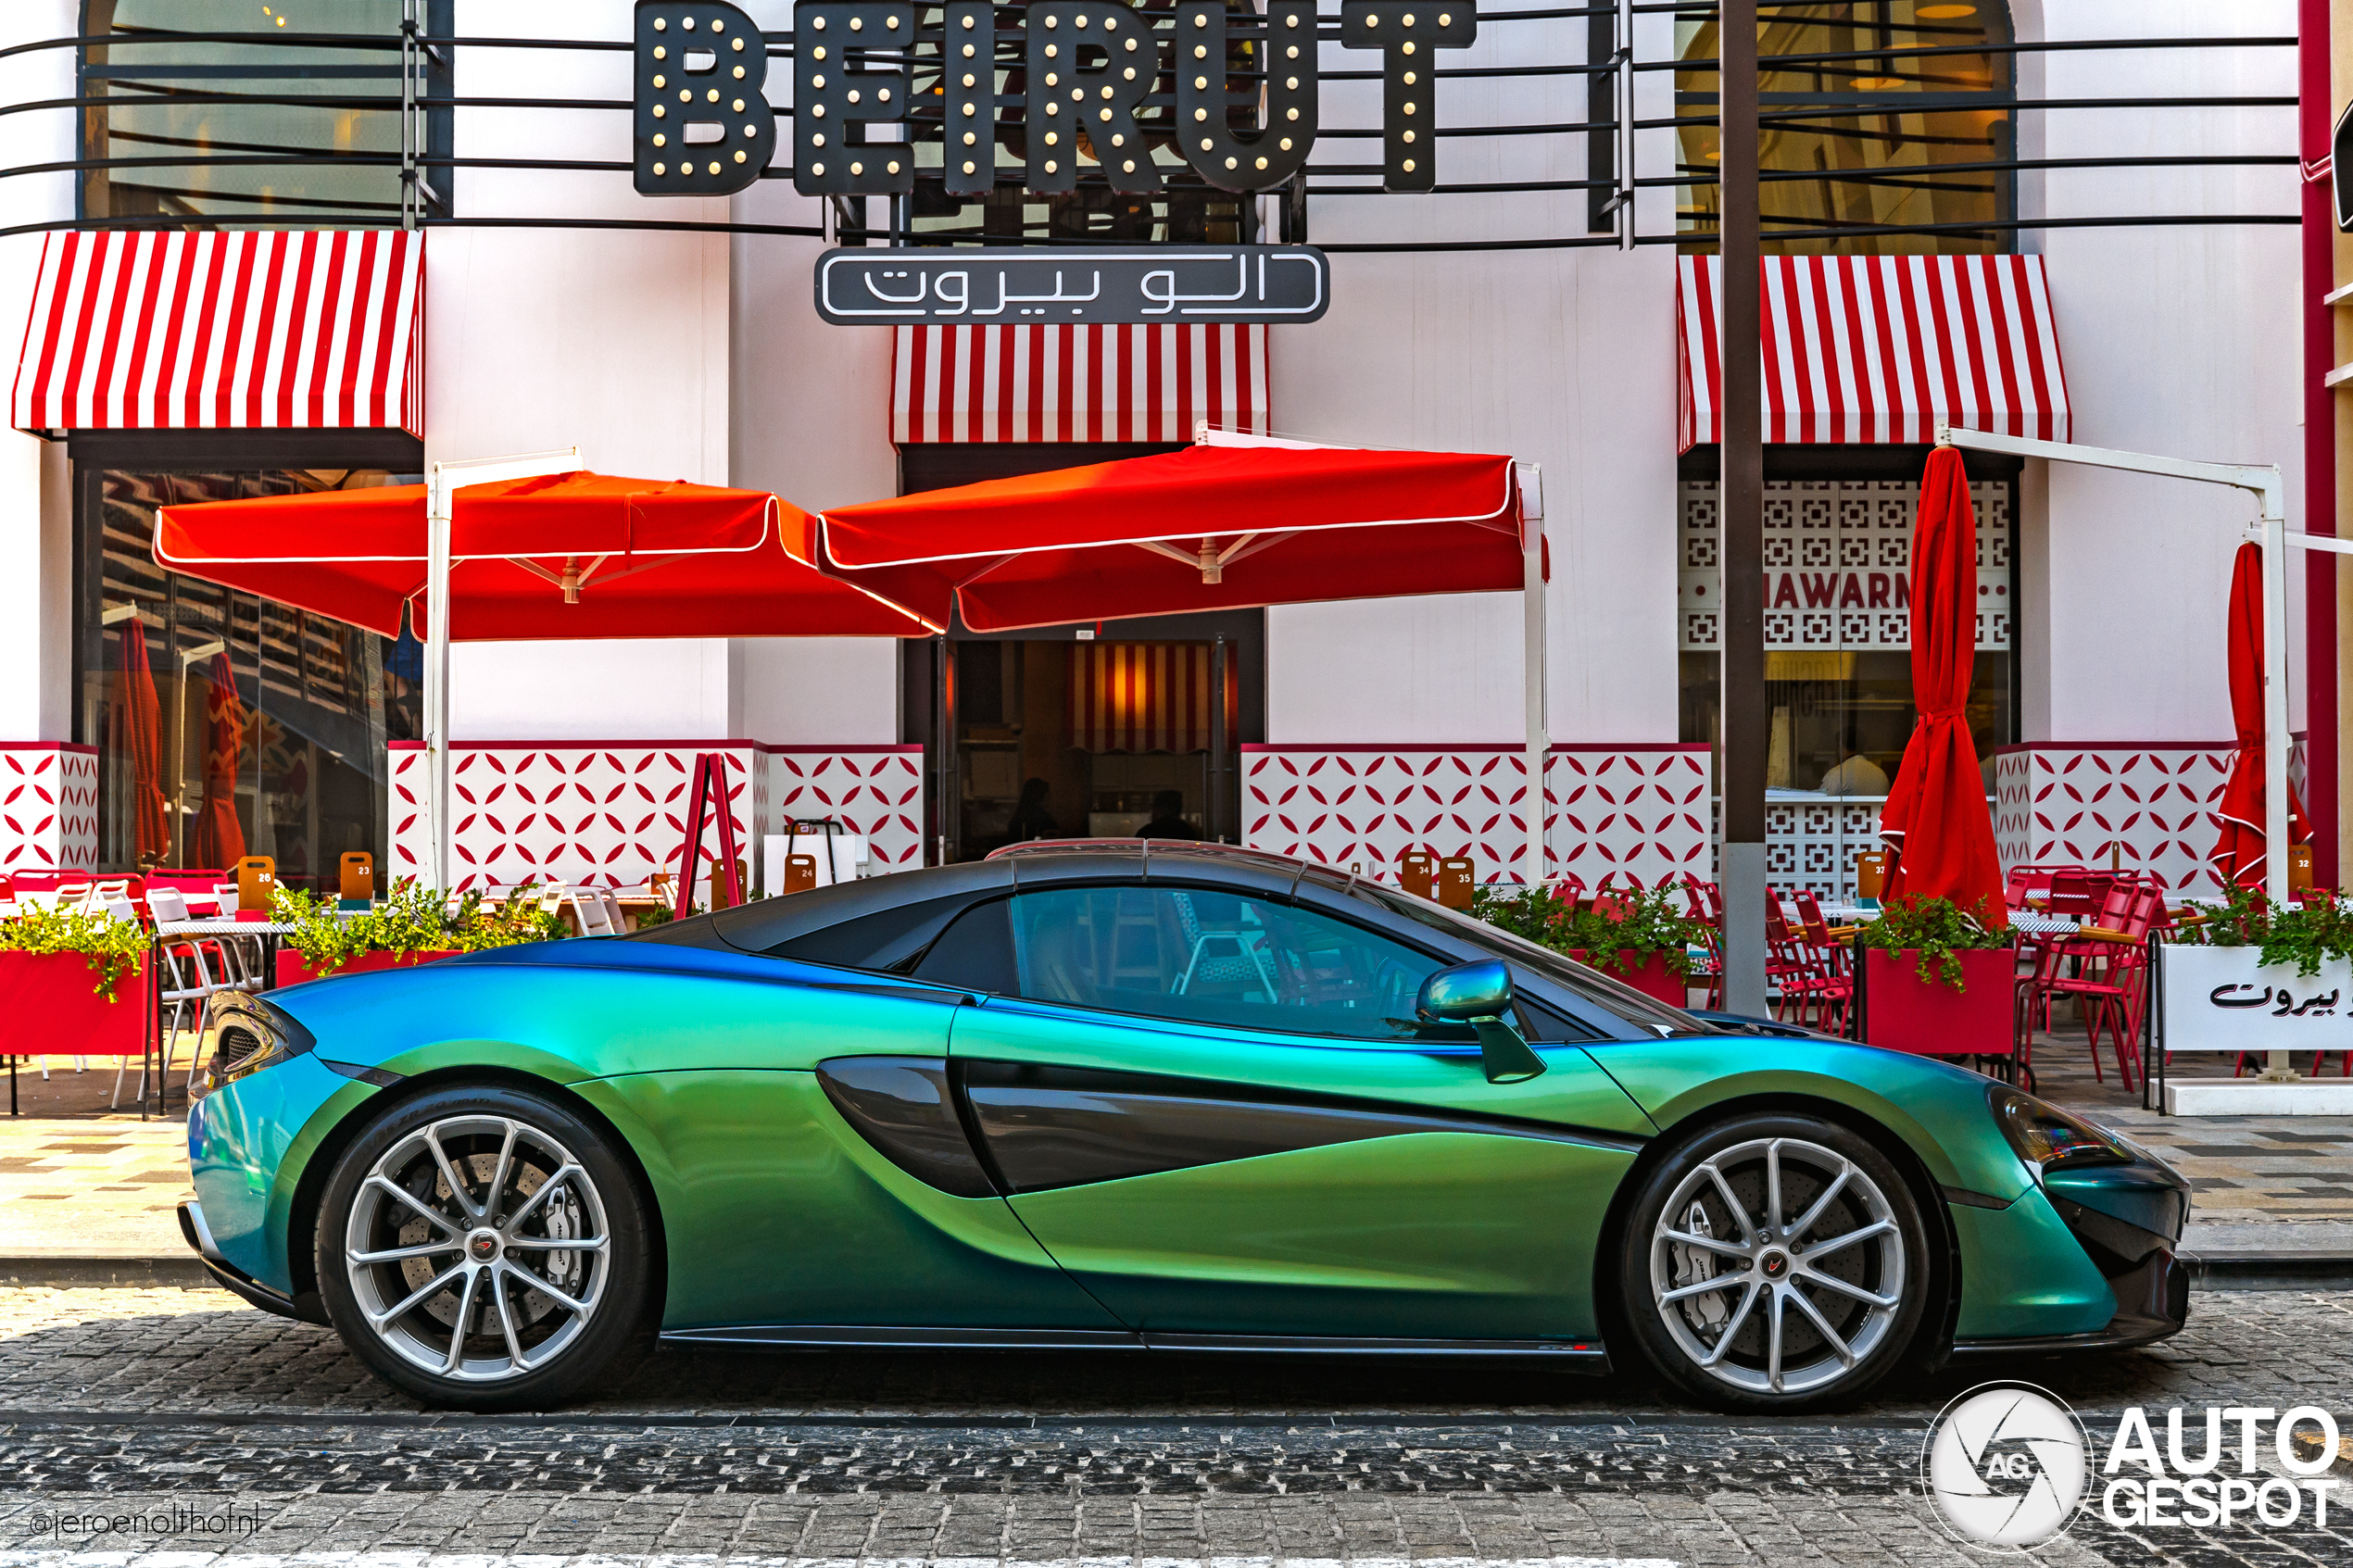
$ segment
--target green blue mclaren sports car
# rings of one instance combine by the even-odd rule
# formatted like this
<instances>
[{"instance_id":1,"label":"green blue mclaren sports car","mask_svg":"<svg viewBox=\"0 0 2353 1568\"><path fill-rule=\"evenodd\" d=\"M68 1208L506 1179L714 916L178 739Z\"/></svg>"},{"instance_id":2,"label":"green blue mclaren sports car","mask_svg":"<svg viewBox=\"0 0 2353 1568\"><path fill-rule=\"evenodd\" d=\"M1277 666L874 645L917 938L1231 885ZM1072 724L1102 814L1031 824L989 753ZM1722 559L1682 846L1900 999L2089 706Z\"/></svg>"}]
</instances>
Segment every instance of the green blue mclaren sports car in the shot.
<instances>
[{"instance_id":1,"label":"green blue mclaren sports car","mask_svg":"<svg viewBox=\"0 0 2353 1568\"><path fill-rule=\"evenodd\" d=\"M182 1228L222 1284L264 1309L333 1328L383 1377L433 1405L539 1409L593 1392L646 1347L1000 1348L1509 1357L1570 1372L1632 1359L1700 1399L1740 1411L1794 1411L1854 1399L1899 1364L2145 1343L2184 1322L2186 1184L2145 1149L2005 1085L1935 1060L1672 1010L1551 952L1394 889L1288 859L1221 847L1093 841L1025 846L978 863L907 872L750 904L635 935L508 949L223 1001L207 1022L208 1089L188 1122L195 1188Z\"/></svg>"}]
</instances>

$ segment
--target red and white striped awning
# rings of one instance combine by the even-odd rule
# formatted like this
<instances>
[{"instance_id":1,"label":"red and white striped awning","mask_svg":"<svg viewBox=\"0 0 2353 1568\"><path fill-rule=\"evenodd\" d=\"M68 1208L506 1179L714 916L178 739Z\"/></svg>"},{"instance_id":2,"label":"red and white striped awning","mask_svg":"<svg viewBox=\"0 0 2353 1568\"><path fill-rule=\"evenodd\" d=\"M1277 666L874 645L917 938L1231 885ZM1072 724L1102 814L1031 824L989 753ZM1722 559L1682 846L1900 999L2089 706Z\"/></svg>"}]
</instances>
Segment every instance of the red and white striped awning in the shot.
<instances>
[{"instance_id":1,"label":"red and white striped awning","mask_svg":"<svg viewBox=\"0 0 2353 1568\"><path fill-rule=\"evenodd\" d=\"M896 443L1183 443L1192 441L1198 422L1255 434L1269 433L1267 330L1264 325L1078 325L1071 326L903 326L896 328L891 438Z\"/></svg>"},{"instance_id":2,"label":"red and white striped awning","mask_svg":"<svg viewBox=\"0 0 2353 1568\"><path fill-rule=\"evenodd\" d=\"M1763 258L1760 302L1764 439L1770 444L1918 444L1931 442L1938 420L1970 429L2059 441L2069 440L2070 411L2042 256L1792 257ZM1679 258L1678 327L1679 449L1721 440L1721 277L1719 257Z\"/></svg>"},{"instance_id":3,"label":"red and white striped awning","mask_svg":"<svg viewBox=\"0 0 2353 1568\"><path fill-rule=\"evenodd\" d=\"M399 428L422 436L423 426L423 234L389 231L283 232L69 232L47 237L15 386L13 425L26 431L192 428Z\"/></svg>"},{"instance_id":4,"label":"red and white striped awning","mask_svg":"<svg viewBox=\"0 0 2353 1568\"><path fill-rule=\"evenodd\" d=\"M1069 697L1074 746L1091 752L1187 753L1207 749L1212 742L1211 689L1214 682L1211 648L1204 643L1094 642L1071 645ZM1226 734L1231 746L1239 714L1238 661L1227 659Z\"/></svg>"}]
</instances>

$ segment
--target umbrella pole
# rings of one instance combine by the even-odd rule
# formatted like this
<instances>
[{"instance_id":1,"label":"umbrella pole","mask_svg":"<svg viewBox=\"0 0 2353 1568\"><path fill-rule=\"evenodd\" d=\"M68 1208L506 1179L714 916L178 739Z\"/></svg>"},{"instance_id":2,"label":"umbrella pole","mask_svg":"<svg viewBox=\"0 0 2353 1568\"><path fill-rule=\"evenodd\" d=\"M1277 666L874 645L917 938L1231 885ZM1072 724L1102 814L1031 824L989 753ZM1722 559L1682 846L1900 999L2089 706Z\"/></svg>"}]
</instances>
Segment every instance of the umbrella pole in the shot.
<instances>
[{"instance_id":1,"label":"umbrella pole","mask_svg":"<svg viewBox=\"0 0 2353 1568\"><path fill-rule=\"evenodd\" d=\"M436 890L447 889L450 844L449 784L447 732L451 490L435 464L434 482L429 490L427 526L427 613L422 652L422 702L427 757L427 814L432 833L426 872L430 885Z\"/></svg>"},{"instance_id":2,"label":"umbrella pole","mask_svg":"<svg viewBox=\"0 0 2353 1568\"><path fill-rule=\"evenodd\" d=\"M1524 606L1524 679L1526 741L1528 859L1524 882L1533 887L1548 881L1546 842L1548 803L1545 786L1545 770L1549 750L1546 702L1546 587L1543 576L1541 489L1537 494L1532 512L1526 511L1529 498L1523 489L1523 506L1528 537L1525 549Z\"/></svg>"},{"instance_id":3,"label":"umbrella pole","mask_svg":"<svg viewBox=\"0 0 2353 1568\"><path fill-rule=\"evenodd\" d=\"M453 564L452 524L455 489L462 485L573 472L583 468L578 446L512 457L432 463L429 469L427 493L427 583L426 630L423 647L423 714L427 759L427 811L432 837L426 870L435 891L448 890L453 836L450 808L449 705L450 582Z\"/></svg>"}]
</instances>

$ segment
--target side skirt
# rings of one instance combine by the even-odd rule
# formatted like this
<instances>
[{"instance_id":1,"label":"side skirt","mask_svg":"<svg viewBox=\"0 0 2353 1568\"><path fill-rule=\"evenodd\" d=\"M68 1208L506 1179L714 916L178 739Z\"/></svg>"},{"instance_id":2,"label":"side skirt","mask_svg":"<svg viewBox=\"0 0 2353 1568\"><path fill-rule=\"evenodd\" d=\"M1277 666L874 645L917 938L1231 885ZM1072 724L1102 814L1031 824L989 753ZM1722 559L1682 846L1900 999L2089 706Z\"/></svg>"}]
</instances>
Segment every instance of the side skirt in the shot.
<instances>
[{"instance_id":1,"label":"side skirt","mask_svg":"<svg viewBox=\"0 0 2353 1568\"><path fill-rule=\"evenodd\" d=\"M1610 1370L1606 1351L1599 1340L1471 1340L1202 1335L1053 1329L935 1328L854 1325L759 1325L664 1331L659 1343L672 1348L738 1348L990 1350L1141 1350L1224 1353L1540 1359L1559 1371L1600 1374Z\"/></svg>"}]
</instances>

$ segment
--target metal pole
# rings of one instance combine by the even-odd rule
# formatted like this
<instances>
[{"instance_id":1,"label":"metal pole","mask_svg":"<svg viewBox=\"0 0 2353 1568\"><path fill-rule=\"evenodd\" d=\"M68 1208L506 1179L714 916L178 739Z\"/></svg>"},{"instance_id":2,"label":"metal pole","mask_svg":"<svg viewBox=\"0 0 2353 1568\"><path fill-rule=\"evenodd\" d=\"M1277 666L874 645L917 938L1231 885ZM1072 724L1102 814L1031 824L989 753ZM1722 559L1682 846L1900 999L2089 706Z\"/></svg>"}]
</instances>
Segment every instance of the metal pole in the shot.
<instances>
[{"instance_id":1,"label":"metal pole","mask_svg":"<svg viewBox=\"0 0 2353 1568\"><path fill-rule=\"evenodd\" d=\"M1633 69L1633 0L1617 0L1615 51L1617 91L1615 97L1616 142L1616 169L1618 234L1621 250L1631 251L1636 244L1635 131L1635 76Z\"/></svg>"},{"instance_id":2,"label":"metal pole","mask_svg":"<svg viewBox=\"0 0 2353 1568\"><path fill-rule=\"evenodd\" d=\"M452 827L449 809L450 778L447 732L449 608L452 487L440 464L434 464L428 490L427 543L427 616L422 652L423 706L427 769L427 814L432 832L427 868L430 885L436 891L447 890Z\"/></svg>"},{"instance_id":3,"label":"metal pole","mask_svg":"<svg viewBox=\"0 0 2353 1568\"><path fill-rule=\"evenodd\" d=\"M452 840L448 697L452 551L451 526L456 487L576 471L583 466L577 446L515 457L432 463L427 475L427 606L423 657L423 708L427 768L427 816L432 837L426 870L436 891L447 890Z\"/></svg>"},{"instance_id":4,"label":"metal pole","mask_svg":"<svg viewBox=\"0 0 2353 1568\"><path fill-rule=\"evenodd\" d=\"M1760 1016L1767 1012L1765 789L1769 721L1764 677L1763 531L1759 253L1758 144L1755 0L1724 0L1719 42L1720 189L1719 223L1723 307L1721 477L1723 593L1720 693L1722 744L1718 778L1721 820L1719 877L1725 910L1722 952L1725 1007L1730 1012Z\"/></svg>"},{"instance_id":5,"label":"metal pole","mask_svg":"<svg viewBox=\"0 0 2353 1568\"><path fill-rule=\"evenodd\" d=\"M1547 881L1545 765L1549 751L1546 706L1546 610L1542 559L1543 540L1540 497L1536 516L1523 524L1528 533L1524 551L1524 690L1526 743L1528 862L1524 880L1532 886Z\"/></svg>"},{"instance_id":6,"label":"metal pole","mask_svg":"<svg viewBox=\"0 0 2353 1568\"><path fill-rule=\"evenodd\" d=\"M2286 596L2287 558L2282 485L2276 477L2262 488L2261 547L2264 630L2262 653L2265 743L2265 859L2267 900L2275 911L2287 908L2291 845L2288 781L2291 741L2288 709ZM2296 1079L2291 1052L2275 1048L2268 1052L2262 1078L2272 1081Z\"/></svg>"},{"instance_id":7,"label":"metal pole","mask_svg":"<svg viewBox=\"0 0 2353 1568\"><path fill-rule=\"evenodd\" d=\"M1209 696L1210 736L1207 798L1204 803L1204 826L1208 839L1223 843L1226 837L1224 803L1225 757L1232 737L1227 734L1226 699L1227 661L1231 653L1227 640L1221 633L1214 640L1211 663L1211 688Z\"/></svg>"}]
</instances>

